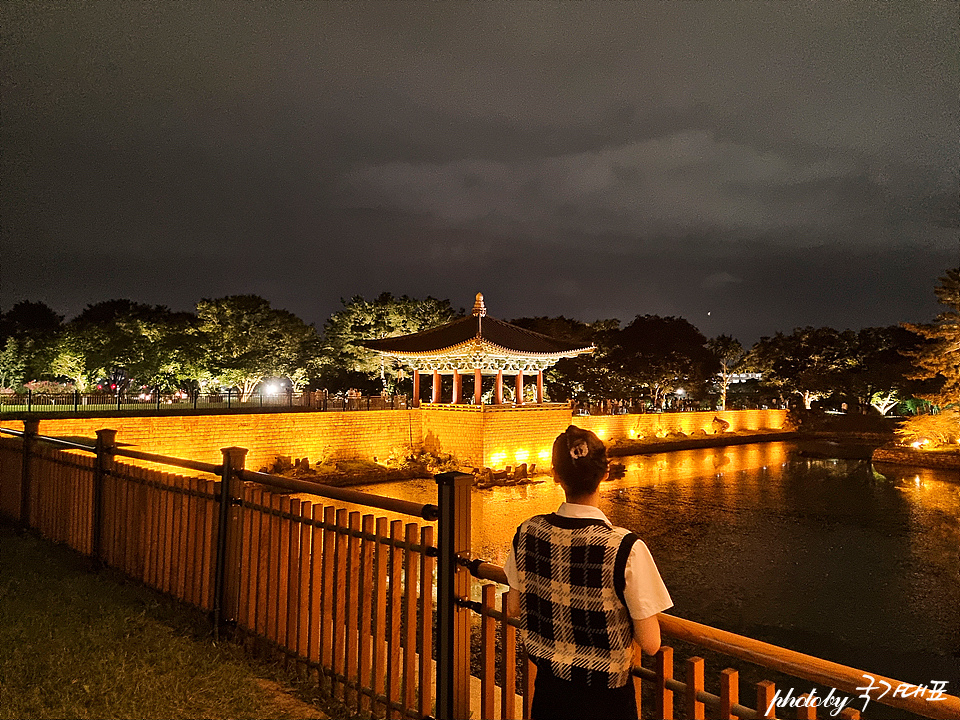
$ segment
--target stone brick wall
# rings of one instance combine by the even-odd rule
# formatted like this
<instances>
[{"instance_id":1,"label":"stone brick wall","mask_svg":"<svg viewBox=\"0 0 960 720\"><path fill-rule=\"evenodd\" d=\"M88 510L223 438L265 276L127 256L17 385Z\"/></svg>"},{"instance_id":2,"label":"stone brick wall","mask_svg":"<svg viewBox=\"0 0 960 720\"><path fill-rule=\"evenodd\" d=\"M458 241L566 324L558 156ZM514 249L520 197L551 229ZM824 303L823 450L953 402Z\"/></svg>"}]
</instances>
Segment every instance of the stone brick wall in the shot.
<instances>
[{"instance_id":1,"label":"stone brick wall","mask_svg":"<svg viewBox=\"0 0 960 720\"><path fill-rule=\"evenodd\" d=\"M872 462L883 462L935 469L954 470L960 470L960 453L954 453L927 452L901 447L882 447L876 449L872 456ZM960 479L960 473L956 476Z\"/></svg>"},{"instance_id":2,"label":"stone brick wall","mask_svg":"<svg viewBox=\"0 0 960 720\"><path fill-rule=\"evenodd\" d=\"M711 412L655 413L636 415L594 416L577 416L572 419L573 424L593 431L604 441L622 440L656 436L659 433L682 432L688 435L700 430L713 435L713 418L718 417L730 423L729 431L744 431L764 429L781 429L786 421L787 410L743 410L739 411Z\"/></svg>"},{"instance_id":3,"label":"stone brick wall","mask_svg":"<svg viewBox=\"0 0 960 720\"><path fill-rule=\"evenodd\" d=\"M570 408L562 403L516 407L427 405L418 410L244 414L102 418L69 418L40 420L41 435L95 439L97 429L108 428L118 430L117 441L143 451L219 464L222 448L231 446L248 447L247 467L255 470L273 462L278 456L307 457L314 463L326 455L335 460L386 458L394 448L423 445L428 451L452 453L464 466L501 468L523 462L548 468L552 442L571 422L597 433L605 441L653 436L659 431L692 434L699 428L713 434L712 421L716 415L730 422L730 430L781 429L787 411L733 411L722 413L686 413L571 417ZM0 425L22 430L22 421L2 420Z\"/></svg>"},{"instance_id":4,"label":"stone brick wall","mask_svg":"<svg viewBox=\"0 0 960 720\"><path fill-rule=\"evenodd\" d=\"M516 408L487 408L484 413L484 466L500 469L508 465L515 466L524 462L528 464L535 463L540 469L549 469L552 445L555 438L571 424L571 411L568 405L545 404L545 405Z\"/></svg>"},{"instance_id":5,"label":"stone brick wall","mask_svg":"<svg viewBox=\"0 0 960 720\"><path fill-rule=\"evenodd\" d=\"M461 405L423 404L420 409L423 448L434 453L451 453L464 465L482 465L484 448L482 431L483 427L483 406Z\"/></svg>"},{"instance_id":6,"label":"stone brick wall","mask_svg":"<svg viewBox=\"0 0 960 720\"><path fill-rule=\"evenodd\" d=\"M566 404L548 404L523 407L510 407L430 404L421 407L424 448L432 451L453 453L464 466L502 468L508 465L514 466L520 463L535 463L542 467L549 466L551 446L554 438L570 424L571 410Z\"/></svg>"},{"instance_id":7,"label":"stone brick wall","mask_svg":"<svg viewBox=\"0 0 960 720\"><path fill-rule=\"evenodd\" d=\"M308 457L314 463L327 453L333 459L385 459L393 449L420 444L422 436L419 411L415 410L245 414L103 418L72 418L40 420L40 435L94 439L97 429L108 428L118 430L117 441L137 450L213 463L221 462L221 448L235 446L249 448L246 466L255 470L271 463L279 456ZM4 420L0 426L23 430L23 422Z\"/></svg>"}]
</instances>

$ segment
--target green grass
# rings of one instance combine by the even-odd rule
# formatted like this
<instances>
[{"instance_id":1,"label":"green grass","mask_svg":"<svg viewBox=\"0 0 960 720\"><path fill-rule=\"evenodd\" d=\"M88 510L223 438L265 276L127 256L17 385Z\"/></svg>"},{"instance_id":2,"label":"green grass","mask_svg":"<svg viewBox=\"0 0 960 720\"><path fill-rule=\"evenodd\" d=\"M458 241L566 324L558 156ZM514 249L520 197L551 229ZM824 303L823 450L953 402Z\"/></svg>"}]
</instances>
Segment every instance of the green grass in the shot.
<instances>
[{"instance_id":1,"label":"green grass","mask_svg":"<svg viewBox=\"0 0 960 720\"><path fill-rule=\"evenodd\" d=\"M206 617L108 570L97 570L92 563L68 549L0 525L0 718L290 718L274 697L255 685L256 677L279 677L278 668L254 663L236 643L214 643Z\"/></svg>"}]
</instances>

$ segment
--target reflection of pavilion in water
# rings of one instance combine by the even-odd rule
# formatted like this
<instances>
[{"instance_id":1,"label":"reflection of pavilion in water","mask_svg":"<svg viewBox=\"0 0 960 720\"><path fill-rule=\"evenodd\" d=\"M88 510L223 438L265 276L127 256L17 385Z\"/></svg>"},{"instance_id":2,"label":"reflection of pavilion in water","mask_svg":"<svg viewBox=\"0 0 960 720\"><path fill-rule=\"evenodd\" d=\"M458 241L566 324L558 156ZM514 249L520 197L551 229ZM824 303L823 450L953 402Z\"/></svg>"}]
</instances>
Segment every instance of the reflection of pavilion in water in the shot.
<instances>
[{"instance_id":1,"label":"reflection of pavilion in water","mask_svg":"<svg viewBox=\"0 0 960 720\"><path fill-rule=\"evenodd\" d=\"M413 407L419 408L425 445L431 450L452 453L465 465L497 467L506 463L541 462L549 458L549 449L554 438L570 424L571 412L568 404L544 403L543 372L559 360L594 351L593 346L552 338L487 316L482 294L478 293L472 314L439 327L413 334L367 341L363 346L410 368L413 382ZM421 375L426 375L432 379L431 403L421 403ZM453 378L449 402L444 403L441 397L442 379L446 376ZM513 376L513 402L504 402L504 376ZM535 376L534 402L525 400L525 380ZM492 402L485 402L484 377L493 379ZM464 378L473 377L473 394L464 394Z\"/></svg>"}]
</instances>

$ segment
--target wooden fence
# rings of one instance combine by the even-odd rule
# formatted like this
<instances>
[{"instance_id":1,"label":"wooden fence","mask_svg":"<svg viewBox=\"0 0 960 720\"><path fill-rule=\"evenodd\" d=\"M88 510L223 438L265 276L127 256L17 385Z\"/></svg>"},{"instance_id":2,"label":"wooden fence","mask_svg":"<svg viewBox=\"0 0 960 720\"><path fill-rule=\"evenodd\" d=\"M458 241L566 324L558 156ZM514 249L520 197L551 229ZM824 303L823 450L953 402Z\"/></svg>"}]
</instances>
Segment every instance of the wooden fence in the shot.
<instances>
[{"instance_id":1,"label":"wooden fence","mask_svg":"<svg viewBox=\"0 0 960 720\"><path fill-rule=\"evenodd\" d=\"M218 482L114 462L104 455L83 455L92 449L81 444L61 442L59 447L6 437L0 439L0 512L40 531L43 535L101 560L150 586L174 596L206 611L214 609L213 590L214 544L206 540L218 533Z\"/></svg>"},{"instance_id":2,"label":"wooden fence","mask_svg":"<svg viewBox=\"0 0 960 720\"><path fill-rule=\"evenodd\" d=\"M517 641L517 621L507 616L505 597L494 583L505 584L503 568L472 558L470 551L470 476L457 473L438 474L438 506L413 503L246 471L243 448L225 448L220 466L117 448L113 430L99 430L96 446L36 436L37 421L26 421L24 432L0 429L0 513L211 614L215 633L226 629L268 645L358 714L396 718L529 718L535 670ZM664 646L649 667L635 666L635 687L645 718L767 718L777 689L768 679L753 683L750 701L740 702L738 670L726 667L711 679L718 692L707 692L704 658L695 656L683 660L682 680L674 675L674 649ZM865 672L670 616L660 615L663 636L833 689L855 700L861 693ZM953 696L890 691L875 701L930 718L960 718L960 699ZM798 707L778 717L817 718L816 707ZM878 687L913 687L870 673ZM186 475L155 469L159 464L193 472ZM860 717L849 706L838 717ZM309 500L290 493L310 493Z\"/></svg>"},{"instance_id":3,"label":"wooden fence","mask_svg":"<svg viewBox=\"0 0 960 720\"><path fill-rule=\"evenodd\" d=\"M432 524L401 521L289 496L290 491L316 490L315 485L243 471L243 449L224 450L224 464L216 466L116 448L113 431L101 430L96 447L60 440L32 437L0 437L0 510L3 514L158 589L212 614L217 631L228 626L245 636L259 638L303 670L312 670L334 696L356 711L380 717L430 717L433 713L434 592L437 552ZM330 488L342 501L372 502L394 513L436 516L436 508ZM220 476L219 480L187 476L118 461L124 455L134 460L169 463ZM272 480L284 486L263 487Z\"/></svg>"}]
</instances>

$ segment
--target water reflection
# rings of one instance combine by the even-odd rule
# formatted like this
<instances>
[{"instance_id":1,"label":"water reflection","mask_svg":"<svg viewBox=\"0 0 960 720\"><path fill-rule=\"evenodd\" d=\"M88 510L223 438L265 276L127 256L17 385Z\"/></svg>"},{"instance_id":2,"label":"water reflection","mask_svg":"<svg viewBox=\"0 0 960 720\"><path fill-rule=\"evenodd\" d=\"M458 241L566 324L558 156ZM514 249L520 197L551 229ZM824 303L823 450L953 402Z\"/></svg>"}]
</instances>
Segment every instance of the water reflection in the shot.
<instances>
[{"instance_id":1,"label":"water reflection","mask_svg":"<svg viewBox=\"0 0 960 720\"><path fill-rule=\"evenodd\" d=\"M955 690L960 684L960 487L946 472L871 465L868 461L807 459L794 454L790 443L766 443L624 458L625 476L603 483L601 507L614 522L635 531L650 547L675 602L674 614L822 657L917 683L948 679ZM549 480L532 485L475 491L472 498L474 554L501 564L518 523L533 514L553 511L563 499L561 488ZM430 480L368 486L366 490L422 502L436 502L436 485Z\"/></svg>"}]
</instances>

